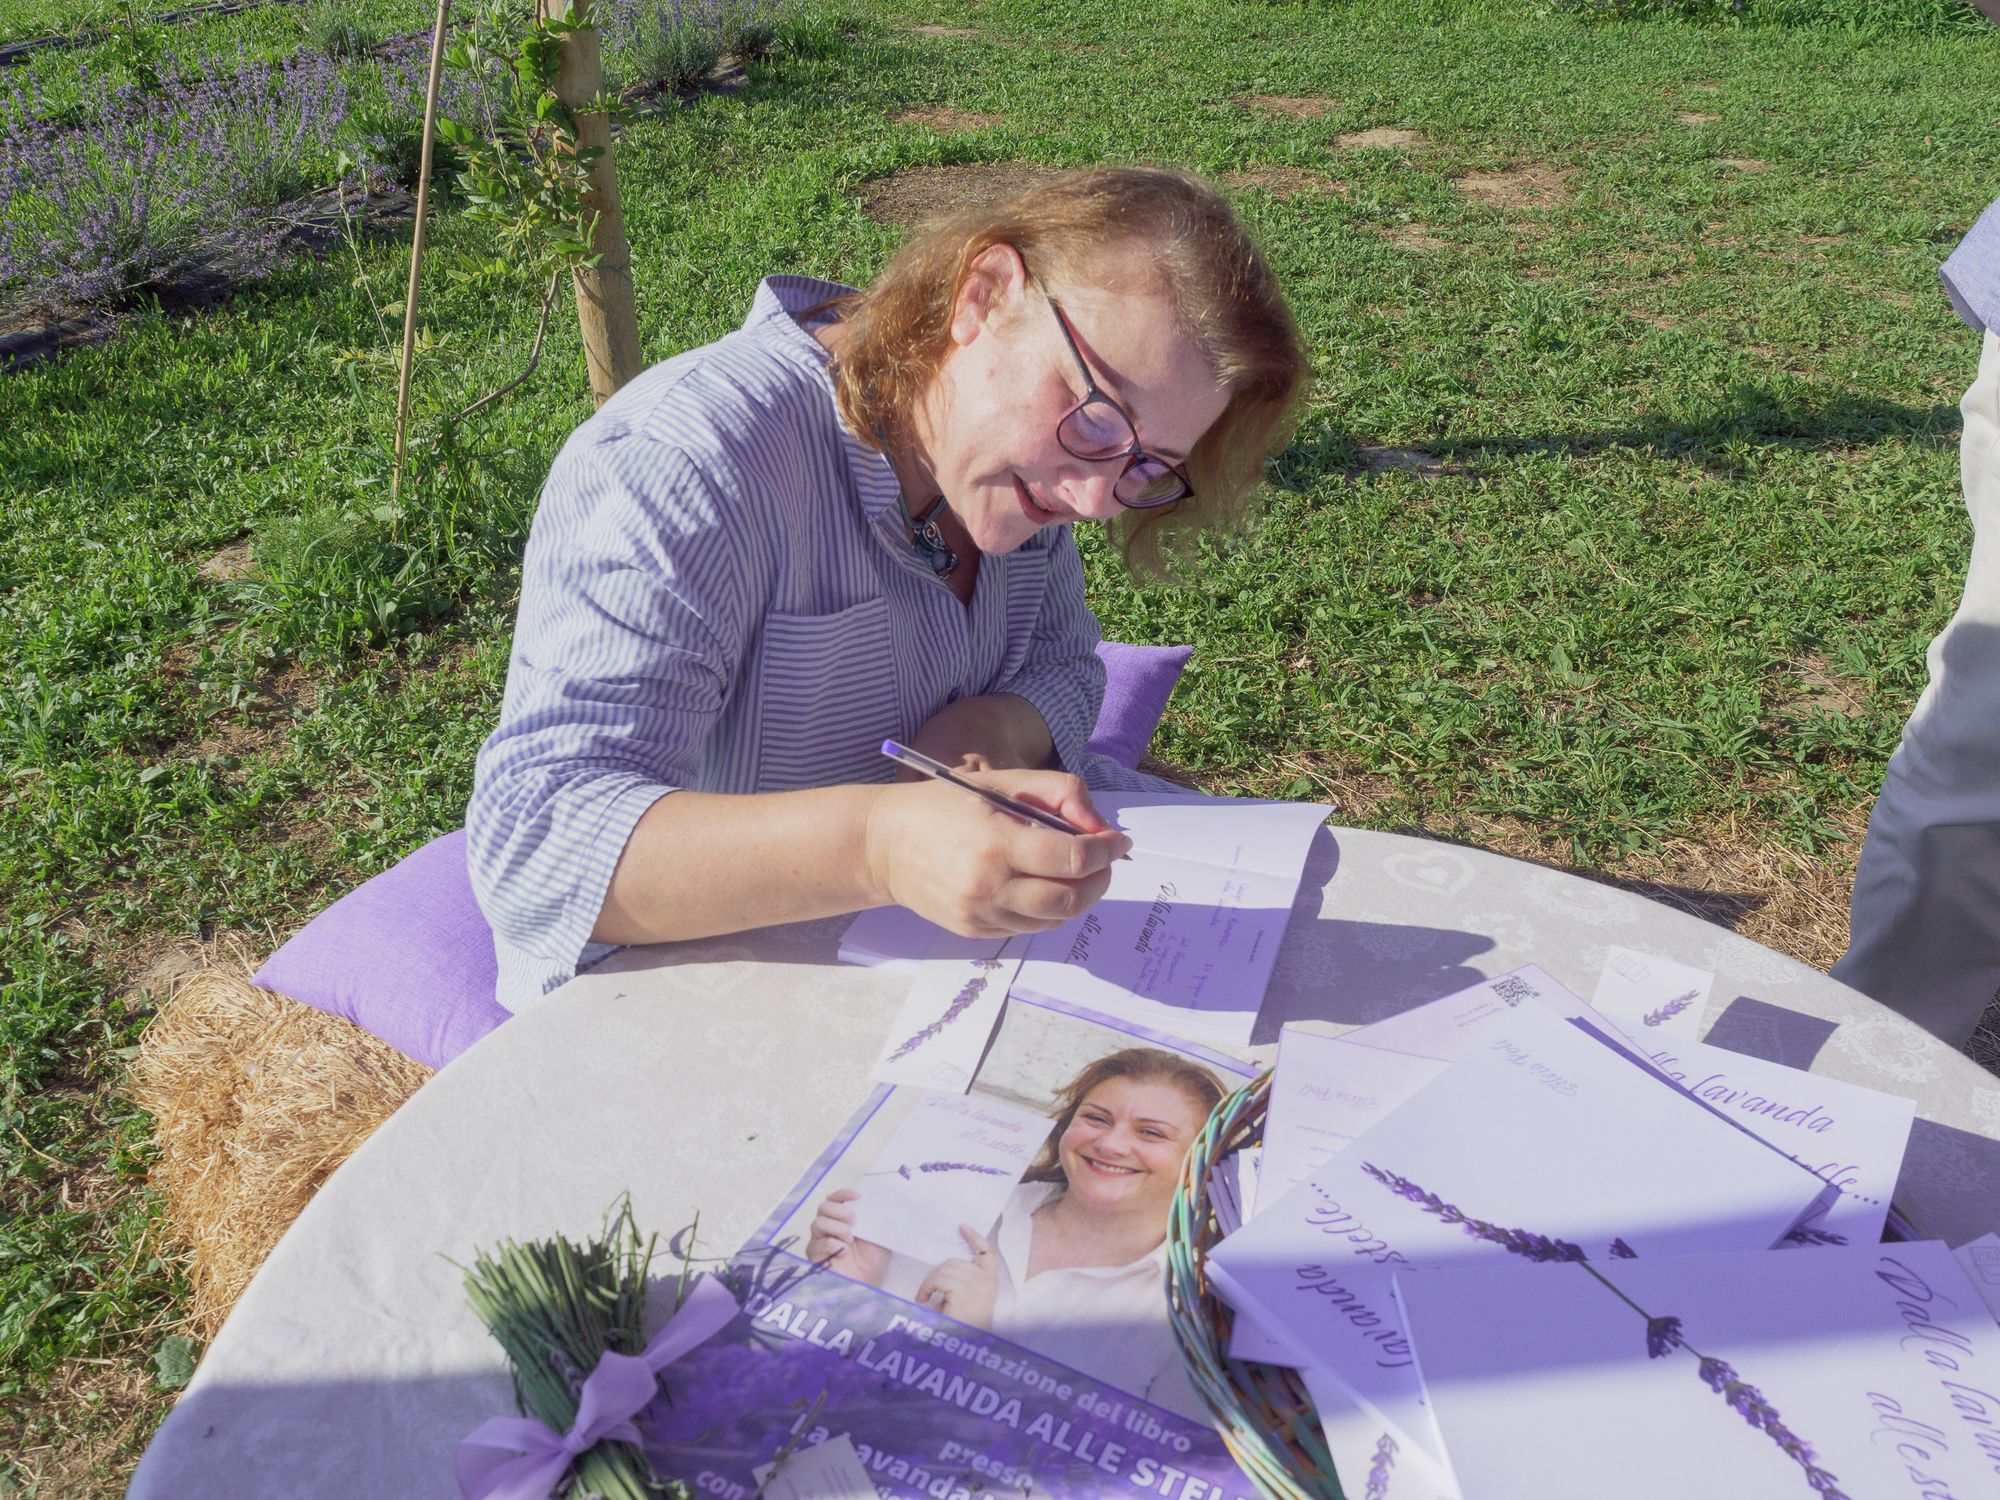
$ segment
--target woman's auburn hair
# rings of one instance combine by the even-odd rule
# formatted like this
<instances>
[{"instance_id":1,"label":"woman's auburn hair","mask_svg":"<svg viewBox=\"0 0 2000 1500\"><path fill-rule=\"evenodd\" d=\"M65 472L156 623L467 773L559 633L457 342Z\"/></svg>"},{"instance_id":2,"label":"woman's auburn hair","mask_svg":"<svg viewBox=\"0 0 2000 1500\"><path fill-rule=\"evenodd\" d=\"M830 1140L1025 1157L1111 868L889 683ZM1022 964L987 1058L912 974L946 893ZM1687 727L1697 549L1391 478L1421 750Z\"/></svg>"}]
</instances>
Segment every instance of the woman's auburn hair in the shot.
<instances>
[{"instance_id":1,"label":"woman's auburn hair","mask_svg":"<svg viewBox=\"0 0 2000 1500\"><path fill-rule=\"evenodd\" d=\"M1022 1181L1068 1183L1060 1161L1060 1141L1088 1096L1103 1083L1116 1078L1127 1078L1137 1082L1166 1082L1179 1088L1198 1108L1204 1119L1224 1096L1223 1085L1213 1072L1181 1055L1161 1048L1128 1048L1093 1060L1056 1093L1054 1125Z\"/></svg>"},{"instance_id":2,"label":"woman's auburn hair","mask_svg":"<svg viewBox=\"0 0 2000 1500\"><path fill-rule=\"evenodd\" d=\"M1287 442L1311 371L1294 320L1267 262L1218 191L1196 176L1163 170L1102 168L1066 173L999 204L980 206L946 219L911 239L870 287L838 301L841 319L851 331L832 371L842 418L862 440L882 449L903 444L917 409L949 353L952 308L978 254L997 244L1011 245L1044 289L1156 290L1166 297L1181 332L1200 349L1230 402L1185 463L1193 494L1178 505L1122 513L1112 524L1126 559L1158 572L1165 558L1160 546L1169 530L1234 523L1254 493L1265 463ZM1124 282L1139 267L1151 285Z\"/></svg>"}]
</instances>

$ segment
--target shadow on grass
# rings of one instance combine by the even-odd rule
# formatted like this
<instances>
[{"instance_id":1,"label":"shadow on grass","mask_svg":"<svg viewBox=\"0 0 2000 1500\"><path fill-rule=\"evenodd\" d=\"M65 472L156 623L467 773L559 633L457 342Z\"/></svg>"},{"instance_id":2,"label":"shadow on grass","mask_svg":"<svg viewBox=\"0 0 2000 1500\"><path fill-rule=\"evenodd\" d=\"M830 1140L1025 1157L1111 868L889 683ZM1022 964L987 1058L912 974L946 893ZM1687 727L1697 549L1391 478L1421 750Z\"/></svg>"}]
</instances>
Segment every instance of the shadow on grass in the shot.
<instances>
[{"instance_id":1,"label":"shadow on grass","mask_svg":"<svg viewBox=\"0 0 2000 1500\"><path fill-rule=\"evenodd\" d=\"M1943 445L1955 438L1960 418L1955 404L1913 406L1844 391L1782 395L1763 385L1740 385L1707 412L1663 412L1640 416L1627 425L1586 431L1445 435L1418 448L1382 448L1330 423L1308 427L1278 461L1280 487L1298 492L1323 479L1402 469L1431 476L1476 473L1482 461L1537 456L1584 458L1619 449L1691 459L1718 477L1741 477L1754 456L1778 451L1839 452L1886 442L1929 441Z\"/></svg>"}]
</instances>

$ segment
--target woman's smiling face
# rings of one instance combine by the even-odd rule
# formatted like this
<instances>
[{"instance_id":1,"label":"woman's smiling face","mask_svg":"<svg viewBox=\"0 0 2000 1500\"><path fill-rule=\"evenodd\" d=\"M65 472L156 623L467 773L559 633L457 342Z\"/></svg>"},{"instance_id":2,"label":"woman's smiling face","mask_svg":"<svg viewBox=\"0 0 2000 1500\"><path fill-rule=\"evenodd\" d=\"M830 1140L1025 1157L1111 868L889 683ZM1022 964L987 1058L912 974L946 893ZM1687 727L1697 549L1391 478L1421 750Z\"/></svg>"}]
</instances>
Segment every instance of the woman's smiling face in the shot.
<instances>
[{"instance_id":1,"label":"woman's smiling face","mask_svg":"<svg viewBox=\"0 0 2000 1500\"><path fill-rule=\"evenodd\" d=\"M979 550L997 555L1015 550L1044 526L1082 519L1110 519L1121 509L1111 491L1124 469L1125 459L1084 460L1065 452L1055 431L1065 414L1086 396L1085 380L1051 305L1012 247L998 244L979 254L954 306L951 348L921 422L929 476ZM1136 257L1106 267L1104 287L1053 288L1075 333L1079 352L1098 388L1127 413L1146 452L1180 464L1229 403L1197 345L1180 332L1166 298L1153 287L1142 261ZM911 496L913 510L930 497Z\"/></svg>"},{"instance_id":2,"label":"woman's smiling face","mask_svg":"<svg viewBox=\"0 0 2000 1500\"><path fill-rule=\"evenodd\" d=\"M1058 1142L1058 1154L1070 1199L1107 1211L1158 1210L1164 1219L1187 1150L1208 1111L1173 1081L1120 1076L1099 1083L1080 1103Z\"/></svg>"}]
</instances>

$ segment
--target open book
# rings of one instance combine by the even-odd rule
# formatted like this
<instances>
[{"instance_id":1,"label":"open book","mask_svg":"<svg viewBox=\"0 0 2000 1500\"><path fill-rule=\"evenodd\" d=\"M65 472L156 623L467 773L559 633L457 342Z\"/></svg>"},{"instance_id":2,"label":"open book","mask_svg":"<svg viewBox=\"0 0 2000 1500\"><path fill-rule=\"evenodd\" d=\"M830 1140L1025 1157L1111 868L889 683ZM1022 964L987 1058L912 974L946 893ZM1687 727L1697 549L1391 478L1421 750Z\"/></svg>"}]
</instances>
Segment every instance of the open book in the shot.
<instances>
[{"instance_id":1,"label":"open book","mask_svg":"<svg viewBox=\"0 0 2000 1500\"><path fill-rule=\"evenodd\" d=\"M1131 858L1116 865L1105 897L1078 919L1028 939L1012 992L1073 1005L1164 1032L1223 1045L1247 1045L1273 968L1314 834L1331 810L1328 806L1164 794L1099 797L1098 809L1131 836L1136 846ZM842 939L840 958L860 965L914 963L930 957L943 930L904 908L881 908L860 914Z\"/></svg>"}]
</instances>

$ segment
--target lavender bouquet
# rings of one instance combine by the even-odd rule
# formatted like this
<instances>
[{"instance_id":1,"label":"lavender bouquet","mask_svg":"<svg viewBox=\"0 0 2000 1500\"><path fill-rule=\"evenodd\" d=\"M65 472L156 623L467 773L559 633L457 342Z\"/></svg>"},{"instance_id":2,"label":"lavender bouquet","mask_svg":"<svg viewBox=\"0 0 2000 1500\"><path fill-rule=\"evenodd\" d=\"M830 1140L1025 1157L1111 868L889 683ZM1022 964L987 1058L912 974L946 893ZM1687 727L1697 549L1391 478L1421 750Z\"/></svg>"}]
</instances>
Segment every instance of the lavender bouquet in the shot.
<instances>
[{"instance_id":1,"label":"lavender bouquet","mask_svg":"<svg viewBox=\"0 0 2000 1500\"><path fill-rule=\"evenodd\" d=\"M640 1351L647 1268L653 1255L654 1241L640 1238L626 1201L611 1212L600 1236L580 1246L558 1236L525 1244L505 1241L494 1252L481 1252L465 1274L465 1288L473 1308L509 1356L522 1409L556 1433L568 1432L577 1421L581 1384L607 1351L634 1356ZM656 1500L664 1491L686 1496L685 1486L664 1488L636 1444L605 1441L583 1452L570 1471L570 1493L614 1500Z\"/></svg>"}]
</instances>

